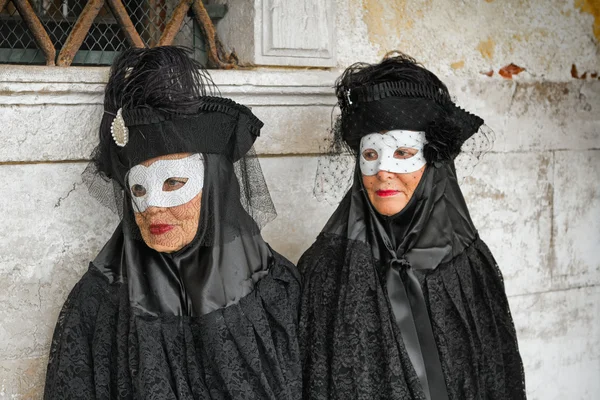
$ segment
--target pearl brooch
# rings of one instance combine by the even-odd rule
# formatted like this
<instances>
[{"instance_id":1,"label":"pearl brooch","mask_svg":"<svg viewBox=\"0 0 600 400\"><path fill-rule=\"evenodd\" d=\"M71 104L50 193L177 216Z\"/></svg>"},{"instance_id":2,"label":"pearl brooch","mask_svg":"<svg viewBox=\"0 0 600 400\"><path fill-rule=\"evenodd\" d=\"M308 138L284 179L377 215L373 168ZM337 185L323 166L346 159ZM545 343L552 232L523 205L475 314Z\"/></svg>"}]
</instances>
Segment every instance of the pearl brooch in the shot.
<instances>
[{"instance_id":1,"label":"pearl brooch","mask_svg":"<svg viewBox=\"0 0 600 400\"><path fill-rule=\"evenodd\" d=\"M127 143L129 138L129 134L128 129L125 125L125 122L122 116L122 107L117 112L116 116L111 124L111 132L114 142L120 147L124 147Z\"/></svg>"}]
</instances>

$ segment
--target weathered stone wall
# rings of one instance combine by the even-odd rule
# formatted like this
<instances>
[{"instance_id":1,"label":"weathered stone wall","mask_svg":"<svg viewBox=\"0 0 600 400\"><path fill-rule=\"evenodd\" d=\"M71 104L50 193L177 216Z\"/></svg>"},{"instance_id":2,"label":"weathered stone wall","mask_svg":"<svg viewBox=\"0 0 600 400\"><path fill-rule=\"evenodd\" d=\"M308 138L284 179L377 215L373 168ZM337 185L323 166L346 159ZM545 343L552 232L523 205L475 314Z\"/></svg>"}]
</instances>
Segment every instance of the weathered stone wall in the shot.
<instances>
[{"instance_id":1,"label":"weathered stone wall","mask_svg":"<svg viewBox=\"0 0 600 400\"><path fill-rule=\"evenodd\" d=\"M495 255L504 275L525 365L529 399L600 399L600 118L600 82L596 75L600 70L598 1L584 0L481 1L336 0L337 51L339 68L356 61L375 62L389 50L402 49L442 76L461 106L483 117L497 135L495 147L464 181L464 192L480 233ZM108 74L105 68L60 68L0 66L0 205L4 219L0 235L0 399L40 399L50 338L61 303L117 224L117 217L90 198L79 176L93 147L101 114L102 88ZM256 148L280 217L263 230L272 246L295 261L311 243L335 207L315 201L311 194L319 150L324 140L335 100L330 89L340 70L258 69L250 71L216 71L212 74L224 94L249 105L266 124ZM511 62L525 70L508 80L497 72Z\"/></svg>"}]
</instances>

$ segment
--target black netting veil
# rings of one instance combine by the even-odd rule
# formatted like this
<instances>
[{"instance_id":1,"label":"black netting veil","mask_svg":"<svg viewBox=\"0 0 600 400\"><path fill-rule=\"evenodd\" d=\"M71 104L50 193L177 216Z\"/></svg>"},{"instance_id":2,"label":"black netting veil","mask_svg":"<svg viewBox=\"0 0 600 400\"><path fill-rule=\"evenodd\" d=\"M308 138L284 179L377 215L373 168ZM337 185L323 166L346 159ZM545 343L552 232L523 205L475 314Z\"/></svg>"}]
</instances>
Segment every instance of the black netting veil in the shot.
<instances>
[{"instance_id":1,"label":"black netting veil","mask_svg":"<svg viewBox=\"0 0 600 400\"><path fill-rule=\"evenodd\" d=\"M314 190L315 196L331 203L338 203L352 184L354 167L358 156L361 139L367 134L397 130L423 131L427 142L423 150L427 164L458 162L462 174L468 173L484 154L489 151L495 138L492 130L484 124L483 119L460 108L453 102L446 86L434 74L422 67L411 57L398 53L386 58L379 64L356 63L346 69L336 82L335 88L340 112L333 118L330 140L319 161Z\"/></svg>"},{"instance_id":2,"label":"black netting veil","mask_svg":"<svg viewBox=\"0 0 600 400\"><path fill-rule=\"evenodd\" d=\"M91 162L82 175L92 195L123 218L124 226L138 239L140 234L132 215L135 211L127 181L127 173L134 166L157 157L178 153L201 154L204 161L204 184L200 224L197 235L203 245L212 245L220 241L228 241L246 231L257 232L275 217L276 213L257 158L252 146L263 124L248 108L229 99L220 97L219 92L206 70L188 55L188 49L168 46L149 49L129 49L114 61L105 93L104 113L99 131L99 144L92 154ZM126 146L117 146L111 128L119 112L128 131Z\"/></svg>"},{"instance_id":3,"label":"black netting veil","mask_svg":"<svg viewBox=\"0 0 600 400\"><path fill-rule=\"evenodd\" d=\"M51 346L46 378L45 399L125 398L130 399L172 399L239 398L251 393L261 398L297 399L301 397L301 364L297 336L300 277L296 267L270 247L262 237L259 229L276 215L253 146L263 124L245 106L219 96L207 73L180 48L160 47L149 49L134 49L122 53L110 72L99 144L83 176L94 196L122 214L122 220L101 250L90 263L89 269L71 292L60 315Z\"/></svg>"},{"instance_id":4,"label":"black netting veil","mask_svg":"<svg viewBox=\"0 0 600 400\"><path fill-rule=\"evenodd\" d=\"M433 74L405 55L399 54L375 64L357 64L347 68L335 85L340 113L332 125L331 140L320 161L315 184L316 196L339 203L314 243L299 260L298 267L304 276L299 328L300 347L303 361L303 390L305 398L446 400L469 399L526 399L522 360L500 270L484 242L480 239L460 188L455 161L475 163L488 148L494 136L480 118L456 106L443 83ZM458 160L467 153L472 159ZM396 192L386 199L387 191Z\"/></svg>"}]
</instances>

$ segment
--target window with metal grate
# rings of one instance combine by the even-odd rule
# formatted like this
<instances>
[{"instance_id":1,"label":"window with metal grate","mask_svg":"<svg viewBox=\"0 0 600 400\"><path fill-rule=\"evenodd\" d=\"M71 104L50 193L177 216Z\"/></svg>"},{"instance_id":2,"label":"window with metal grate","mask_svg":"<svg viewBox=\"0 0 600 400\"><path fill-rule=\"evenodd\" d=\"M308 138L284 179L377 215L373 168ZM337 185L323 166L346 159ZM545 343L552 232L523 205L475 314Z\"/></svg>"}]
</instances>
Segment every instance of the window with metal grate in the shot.
<instances>
[{"instance_id":1,"label":"window with metal grate","mask_svg":"<svg viewBox=\"0 0 600 400\"><path fill-rule=\"evenodd\" d=\"M223 17L227 11L225 5L190 5L190 0L0 0L0 63L17 64L77 65L110 65L118 53L129 47L153 47L159 45L175 44L194 48L196 59L206 65L208 61L205 30L195 15L197 7L204 9L213 22Z\"/></svg>"}]
</instances>

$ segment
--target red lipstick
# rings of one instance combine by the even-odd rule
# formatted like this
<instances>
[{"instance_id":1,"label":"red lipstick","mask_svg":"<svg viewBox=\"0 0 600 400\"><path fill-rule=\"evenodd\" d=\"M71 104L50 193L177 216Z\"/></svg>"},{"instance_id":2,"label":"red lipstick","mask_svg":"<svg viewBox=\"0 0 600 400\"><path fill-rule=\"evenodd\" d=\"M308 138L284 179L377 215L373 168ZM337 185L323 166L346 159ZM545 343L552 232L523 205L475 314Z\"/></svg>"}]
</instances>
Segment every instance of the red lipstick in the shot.
<instances>
[{"instance_id":1,"label":"red lipstick","mask_svg":"<svg viewBox=\"0 0 600 400\"><path fill-rule=\"evenodd\" d=\"M378 196L383 197L388 197L393 196L399 193L399 191L397 190L377 190L376 193Z\"/></svg>"},{"instance_id":2,"label":"red lipstick","mask_svg":"<svg viewBox=\"0 0 600 400\"><path fill-rule=\"evenodd\" d=\"M149 228L151 234L156 235L160 235L165 233L169 231L174 227L173 225L165 224L151 224Z\"/></svg>"}]
</instances>

